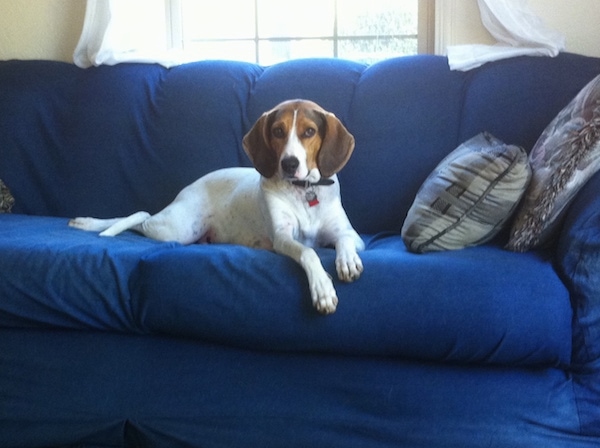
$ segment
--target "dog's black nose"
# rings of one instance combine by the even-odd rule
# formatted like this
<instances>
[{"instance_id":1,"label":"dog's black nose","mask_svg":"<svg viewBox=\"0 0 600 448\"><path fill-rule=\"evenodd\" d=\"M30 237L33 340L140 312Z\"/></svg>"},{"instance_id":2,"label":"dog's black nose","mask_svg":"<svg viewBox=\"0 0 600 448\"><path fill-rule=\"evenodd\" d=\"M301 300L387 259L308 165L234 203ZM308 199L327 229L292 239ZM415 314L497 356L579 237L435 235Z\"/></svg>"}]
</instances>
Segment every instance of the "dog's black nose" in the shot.
<instances>
[{"instance_id":1,"label":"dog's black nose","mask_svg":"<svg viewBox=\"0 0 600 448\"><path fill-rule=\"evenodd\" d=\"M291 177L294 176L299 165L299 160L294 156L284 158L281 162L281 165L283 172Z\"/></svg>"}]
</instances>

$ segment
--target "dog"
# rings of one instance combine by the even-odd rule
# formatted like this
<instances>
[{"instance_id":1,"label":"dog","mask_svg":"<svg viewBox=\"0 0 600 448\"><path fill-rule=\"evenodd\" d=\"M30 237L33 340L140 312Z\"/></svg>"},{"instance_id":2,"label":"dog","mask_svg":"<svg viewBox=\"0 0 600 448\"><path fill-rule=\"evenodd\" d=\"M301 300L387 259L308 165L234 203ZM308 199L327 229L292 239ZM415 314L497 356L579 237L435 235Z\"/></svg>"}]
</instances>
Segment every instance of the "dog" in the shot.
<instances>
[{"instance_id":1,"label":"dog","mask_svg":"<svg viewBox=\"0 0 600 448\"><path fill-rule=\"evenodd\" d=\"M335 115L326 111L314 102L303 100L288 100L263 113L243 139L243 147L255 168L226 168L209 173L183 189L169 205L155 215L140 211L124 218L104 219L80 217L71 220L68 225L83 230L101 232L100 236L114 236L130 228L152 239L163 241L175 241L185 245L196 243L230 243L271 250L290 257L302 267L306 274L313 305L322 314L334 313L338 304L338 298L331 278L325 270L314 248L321 246L335 247L336 253L335 265L339 279L347 283L357 280L363 271L363 265L358 253L364 249L364 243L351 224L342 205L337 174L347 162L354 149L354 138Z\"/></svg>"}]
</instances>

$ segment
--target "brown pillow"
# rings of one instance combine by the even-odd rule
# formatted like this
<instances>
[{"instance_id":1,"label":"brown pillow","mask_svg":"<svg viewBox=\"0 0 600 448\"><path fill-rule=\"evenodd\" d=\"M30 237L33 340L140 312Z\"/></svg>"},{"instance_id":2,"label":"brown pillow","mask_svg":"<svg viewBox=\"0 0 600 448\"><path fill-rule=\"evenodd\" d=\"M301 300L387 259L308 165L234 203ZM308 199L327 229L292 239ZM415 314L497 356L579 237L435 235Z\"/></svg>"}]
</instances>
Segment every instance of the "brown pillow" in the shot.
<instances>
[{"instance_id":1,"label":"brown pillow","mask_svg":"<svg viewBox=\"0 0 600 448\"><path fill-rule=\"evenodd\" d=\"M0 181L0 213L10 213L11 209L14 204L14 199L8 188L1 179Z\"/></svg>"},{"instance_id":2,"label":"brown pillow","mask_svg":"<svg viewBox=\"0 0 600 448\"><path fill-rule=\"evenodd\" d=\"M600 167L600 75L584 87L576 97L557 115L540 136L529 156L533 174L532 180L527 190L512 227L507 248L514 251L523 252L546 243L553 237L557 230L567 207L580 189Z\"/></svg>"}]
</instances>

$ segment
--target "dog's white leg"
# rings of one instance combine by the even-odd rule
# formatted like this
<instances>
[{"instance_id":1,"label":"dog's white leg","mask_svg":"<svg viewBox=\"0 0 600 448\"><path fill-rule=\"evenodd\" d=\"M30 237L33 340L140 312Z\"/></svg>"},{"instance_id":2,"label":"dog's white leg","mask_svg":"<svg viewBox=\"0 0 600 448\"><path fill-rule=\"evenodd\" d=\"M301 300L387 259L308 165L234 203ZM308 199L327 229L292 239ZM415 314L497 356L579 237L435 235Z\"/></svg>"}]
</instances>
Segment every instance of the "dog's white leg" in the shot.
<instances>
[{"instance_id":1,"label":"dog's white leg","mask_svg":"<svg viewBox=\"0 0 600 448\"><path fill-rule=\"evenodd\" d=\"M206 226L197 224L202 222L193 223L191 216L174 214L172 206L153 216L143 211L137 212L127 217L108 219L101 219L85 217L76 218L69 221L69 226L83 230L100 232L100 236L113 237L127 230L133 230L149 238L159 241L175 241L184 244L190 244L196 242L204 233Z\"/></svg>"},{"instance_id":2,"label":"dog's white leg","mask_svg":"<svg viewBox=\"0 0 600 448\"><path fill-rule=\"evenodd\" d=\"M112 225L108 228L100 233L100 236L106 236L110 237L115 236L124 231L130 229L135 228L140 225L145 221L152 216L146 212L141 211L133 214L125 218L119 220Z\"/></svg>"},{"instance_id":3,"label":"dog's white leg","mask_svg":"<svg viewBox=\"0 0 600 448\"><path fill-rule=\"evenodd\" d=\"M318 256L313 249L303 245L287 235L279 235L274 238L274 250L279 253L290 257L300 264L306 273L313 304L318 311L324 314L330 314L335 312L338 302L337 295L331 277L324 269Z\"/></svg>"},{"instance_id":4,"label":"dog's white leg","mask_svg":"<svg viewBox=\"0 0 600 448\"><path fill-rule=\"evenodd\" d=\"M363 271L363 264L356 250L362 250L365 244L359 241L357 248L357 240L358 236L354 237L349 235L340 237L335 244L336 252L336 268L339 279L346 282L351 282L359 278Z\"/></svg>"},{"instance_id":5,"label":"dog's white leg","mask_svg":"<svg viewBox=\"0 0 600 448\"><path fill-rule=\"evenodd\" d=\"M146 212L138 212L127 217L106 219L102 219L87 217L78 217L70 220L68 224L70 226L81 230L99 232L101 236L114 236L126 230L133 228L138 231L138 226L151 216Z\"/></svg>"},{"instance_id":6,"label":"dog's white leg","mask_svg":"<svg viewBox=\"0 0 600 448\"><path fill-rule=\"evenodd\" d=\"M103 231L125 218L119 218L103 219L88 217L76 217L78 218L71 219L68 223L69 226L77 229L86 231L99 232Z\"/></svg>"}]
</instances>

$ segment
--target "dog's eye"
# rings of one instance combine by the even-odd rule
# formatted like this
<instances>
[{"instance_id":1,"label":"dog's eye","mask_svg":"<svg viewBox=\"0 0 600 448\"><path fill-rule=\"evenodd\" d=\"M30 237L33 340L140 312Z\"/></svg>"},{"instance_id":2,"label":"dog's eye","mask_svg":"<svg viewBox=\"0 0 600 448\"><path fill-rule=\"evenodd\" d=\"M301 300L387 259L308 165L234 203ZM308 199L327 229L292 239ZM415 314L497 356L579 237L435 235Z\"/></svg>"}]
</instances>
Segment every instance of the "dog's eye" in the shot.
<instances>
[{"instance_id":1,"label":"dog's eye","mask_svg":"<svg viewBox=\"0 0 600 448\"><path fill-rule=\"evenodd\" d=\"M285 133L282 127L276 127L272 129L272 133L273 137L278 138L283 138L285 137Z\"/></svg>"},{"instance_id":2,"label":"dog's eye","mask_svg":"<svg viewBox=\"0 0 600 448\"><path fill-rule=\"evenodd\" d=\"M316 130L313 128L307 128L304 132L302 136L302 137L307 138L313 137L316 133Z\"/></svg>"}]
</instances>

